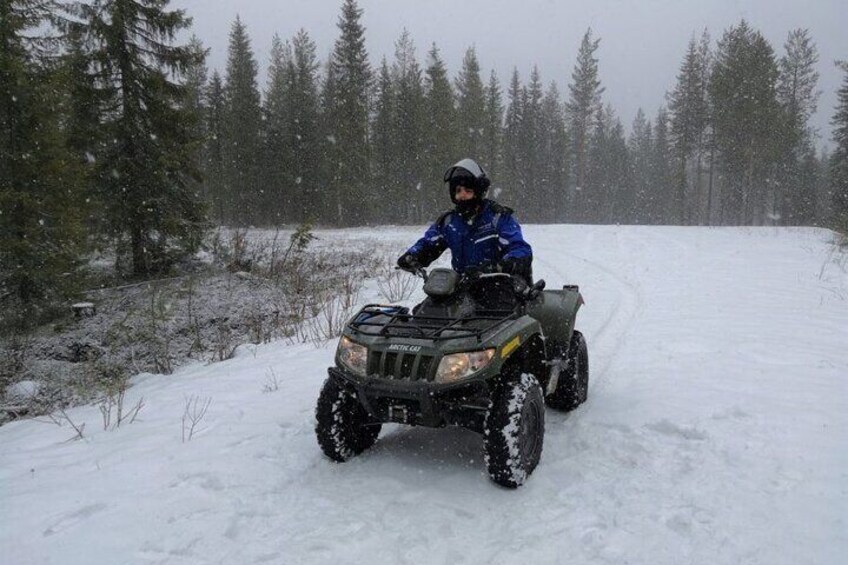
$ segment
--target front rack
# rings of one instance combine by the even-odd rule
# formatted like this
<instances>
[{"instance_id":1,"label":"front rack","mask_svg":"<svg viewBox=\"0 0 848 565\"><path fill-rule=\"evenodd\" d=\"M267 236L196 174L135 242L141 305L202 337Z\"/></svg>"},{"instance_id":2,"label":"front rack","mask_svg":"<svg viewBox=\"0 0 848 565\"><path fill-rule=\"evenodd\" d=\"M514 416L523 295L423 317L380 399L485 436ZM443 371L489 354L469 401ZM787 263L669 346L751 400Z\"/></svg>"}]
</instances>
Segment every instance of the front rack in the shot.
<instances>
[{"instance_id":1,"label":"front rack","mask_svg":"<svg viewBox=\"0 0 848 565\"><path fill-rule=\"evenodd\" d=\"M478 310L471 316L456 318L417 315L402 307L369 304L363 307L348 324L348 328L355 332L386 337L398 337L427 339L437 341L475 337L478 341L482 341L482 336L503 322L517 318L518 314L512 310ZM377 316L389 318L372 321ZM375 328L376 332L368 332L367 328ZM476 327L466 327L470 324Z\"/></svg>"}]
</instances>

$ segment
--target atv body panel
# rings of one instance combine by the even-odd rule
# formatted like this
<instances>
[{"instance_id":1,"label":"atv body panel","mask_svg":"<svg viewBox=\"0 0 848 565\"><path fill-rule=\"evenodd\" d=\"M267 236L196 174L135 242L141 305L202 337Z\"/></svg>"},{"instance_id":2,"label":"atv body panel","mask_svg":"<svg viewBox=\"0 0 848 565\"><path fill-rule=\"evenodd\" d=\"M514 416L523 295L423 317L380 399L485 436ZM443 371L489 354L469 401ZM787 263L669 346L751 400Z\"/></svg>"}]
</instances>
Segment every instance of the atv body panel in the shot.
<instances>
[{"instance_id":1,"label":"atv body panel","mask_svg":"<svg viewBox=\"0 0 848 565\"><path fill-rule=\"evenodd\" d=\"M544 439L544 406L565 410L573 409L585 400L586 379L580 380L572 375L587 375L585 340L574 328L576 314L583 301L576 285L557 290L545 290L543 281L531 287L504 274L483 275L469 283L451 271L438 269L425 276L427 299L413 309L395 305L367 305L354 315L343 330L333 367L329 367L316 412L316 432L321 448L330 459L341 462L373 445L384 422L429 427L460 426L483 434L486 465L491 480L507 488L519 487L538 464Z\"/></svg>"},{"instance_id":2,"label":"atv body panel","mask_svg":"<svg viewBox=\"0 0 848 565\"><path fill-rule=\"evenodd\" d=\"M432 427L459 425L481 432L492 394L508 364L514 364L534 374L542 387L546 387L549 379L548 362L564 351L559 346L564 343L566 349L574 329L576 314L582 302L578 287L572 286L557 290L544 290L525 303L515 300L512 290L503 288L503 279L493 278L479 292L454 292L456 281L451 274L436 269L425 286L438 289L413 310L393 305L367 305L354 315L343 331L343 336L367 349L366 375L357 374L347 369L337 353L334 367L329 368L330 376L342 380L357 392L358 399L375 423L399 423ZM494 355L485 367L471 375L454 382L439 382L436 377L439 364L449 354L494 350ZM506 309L483 309L481 303L487 306L506 304Z\"/></svg>"}]
</instances>

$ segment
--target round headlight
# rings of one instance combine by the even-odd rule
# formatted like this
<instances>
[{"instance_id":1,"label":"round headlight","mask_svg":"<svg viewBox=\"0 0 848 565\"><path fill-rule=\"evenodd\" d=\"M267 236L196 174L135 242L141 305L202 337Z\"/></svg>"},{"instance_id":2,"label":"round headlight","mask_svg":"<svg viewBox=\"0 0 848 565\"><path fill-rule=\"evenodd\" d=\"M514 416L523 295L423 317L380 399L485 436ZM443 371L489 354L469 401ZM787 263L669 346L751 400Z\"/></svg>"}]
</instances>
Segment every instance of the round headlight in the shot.
<instances>
[{"instance_id":1,"label":"round headlight","mask_svg":"<svg viewBox=\"0 0 848 565\"><path fill-rule=\"evenodd\" d=\"M440 362L436 375L435 381L441 383L451 383L470 376L479 371L489 364L494 355L495 349L489 349L485 350L452 354L444 356Z\"/></svg>"},{"instance_id":2,"label":"round headlight","mask_svg":"<svg viewBox=\"0 0 848 565\"><path fill-rule=\"evenodd\" d=\"M365 376L367 371L367 348L354 342L345 336L343 336L339 343L337 354L339 360L341 364L355 374L361 376Z\"/></svg>"}]
</instances>

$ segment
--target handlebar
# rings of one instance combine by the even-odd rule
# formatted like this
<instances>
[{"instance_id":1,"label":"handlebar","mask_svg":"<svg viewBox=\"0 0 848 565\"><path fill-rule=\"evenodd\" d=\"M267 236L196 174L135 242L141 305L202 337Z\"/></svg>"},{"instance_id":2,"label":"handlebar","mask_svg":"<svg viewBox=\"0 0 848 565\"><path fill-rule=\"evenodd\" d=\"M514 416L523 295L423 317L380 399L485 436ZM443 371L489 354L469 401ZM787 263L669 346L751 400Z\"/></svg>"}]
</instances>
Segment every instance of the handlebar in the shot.
<instances>
[{"instance_id":1,"label":"handlebar","mask_svg":"<svg viewBox=\"0 0 848 565\"><path fill-rule=\"evenodd\" d=\"M461 282L469 284L484 278L507 277L513 282L513 286L516 294L527 300L533 300L539 296L546 286L546 282L542 279L538 280L532 285L528 285L524 279L518 276L500 272L473 272L473 273L461 273ZM413 270L405 269L396 266L395 270L403 270L413 275L421 278L426 282L429 276L427 270L423 267L419 266Z\"/></svg>"}]
</instances>

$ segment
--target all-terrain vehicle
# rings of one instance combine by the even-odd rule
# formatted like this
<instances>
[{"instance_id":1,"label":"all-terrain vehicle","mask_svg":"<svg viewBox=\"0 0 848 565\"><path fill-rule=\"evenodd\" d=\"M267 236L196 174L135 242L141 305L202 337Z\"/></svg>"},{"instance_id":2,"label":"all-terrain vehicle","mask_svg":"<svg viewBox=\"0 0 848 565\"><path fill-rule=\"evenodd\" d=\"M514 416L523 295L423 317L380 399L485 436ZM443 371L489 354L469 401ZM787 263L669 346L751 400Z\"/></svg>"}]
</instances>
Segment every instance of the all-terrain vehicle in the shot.
<instances>
[{"instance_id":1,"label":"all-terrain vehicle","mask_svg":"<svg viewBox=\"0 0 848 565\"><path fill-rule=\"evenodd\" d=\"M429 275L421 268L426 299L412 310L398 305L367 305L350 319L340 339L335 360L318 398L316 433L321 449L331 459L341 463L373 446L384 422L433 427L462 426L483 434L488 475L497 483L510 488L520 487L539 462L543 446L545 405L568 412L586 401L588 386L588 353L584 336L574 329L576 314L583 302L578 286L565 286L560 290L545 290L544 280L531 286L518 277L497 273L462 276L450 269L433 269Z\"/></svg>"}]
</instances>

